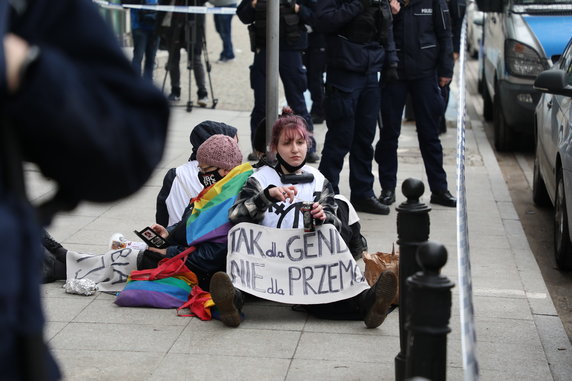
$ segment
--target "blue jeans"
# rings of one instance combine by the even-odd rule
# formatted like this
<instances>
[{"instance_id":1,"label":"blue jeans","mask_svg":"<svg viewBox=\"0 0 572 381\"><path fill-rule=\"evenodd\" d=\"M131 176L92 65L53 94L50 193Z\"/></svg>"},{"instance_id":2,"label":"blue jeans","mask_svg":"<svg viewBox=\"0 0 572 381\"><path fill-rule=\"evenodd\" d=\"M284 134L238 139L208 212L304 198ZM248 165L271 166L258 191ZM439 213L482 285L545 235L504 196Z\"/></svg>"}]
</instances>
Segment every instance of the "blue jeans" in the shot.
<instances>
[{"instance_id":1,"label":"blue jeans","mask_svg":"<svg viewBox=\"0 0 572 381\"><path fill-rule=\"evenodd\" d=\"M215 28L217 32L220 36L223 44L223 49L219 57L220 60L228 60L236 58L233 51L233 47L231 33L231 23L233 14L214 14L214 20ZM237 7L235 5L228 7Z\"/></svg>"},{"instance_id":2,"label":"blue jeans","mask_svg":"<svg viewBox=\"0 0 572 381\"><path fill-rule=\"evenodd\" d=\"M155 57L158 45L158 38L154 30L134 29L132 30L133 40L133 47L134 45L132 64L136 72L141 76L141 63L143 59L145 55L145 61L144 66L143 77L152 80L155 61Z\"/></svg>"}]
</instances>

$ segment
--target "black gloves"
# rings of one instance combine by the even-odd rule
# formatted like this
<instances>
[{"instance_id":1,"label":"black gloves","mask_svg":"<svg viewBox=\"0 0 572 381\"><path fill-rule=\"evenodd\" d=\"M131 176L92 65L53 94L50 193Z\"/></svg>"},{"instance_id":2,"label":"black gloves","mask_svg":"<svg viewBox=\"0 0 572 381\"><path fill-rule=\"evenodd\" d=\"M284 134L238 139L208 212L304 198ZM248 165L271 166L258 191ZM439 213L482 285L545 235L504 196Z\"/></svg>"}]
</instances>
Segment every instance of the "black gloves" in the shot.
<instances>
[{"instance_id":1,"label":"black gloves","mask_svg":"<svg viewBox=\"0 0 572 381\"><path fill-rule=\"evenodd\" d=\"M381 80L383 85L385 85L391 83L391 82L399 80L399 78L396 65L392 65L390 66L385 68L382 72Z\"/></svg>"}]
</instances>

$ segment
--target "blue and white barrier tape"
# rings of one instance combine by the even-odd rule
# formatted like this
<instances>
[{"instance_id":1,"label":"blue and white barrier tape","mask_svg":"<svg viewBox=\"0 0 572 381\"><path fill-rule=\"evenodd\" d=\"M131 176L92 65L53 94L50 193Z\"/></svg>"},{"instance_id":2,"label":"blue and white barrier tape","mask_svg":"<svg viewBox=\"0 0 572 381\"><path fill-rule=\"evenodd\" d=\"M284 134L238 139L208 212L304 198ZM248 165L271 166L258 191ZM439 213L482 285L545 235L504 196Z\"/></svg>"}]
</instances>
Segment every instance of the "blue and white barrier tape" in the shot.
<instances>
[{"instance_id":1,"label":"blue and white barrier tape","mask_svg":"<svg viewBox=\"0 0 572 381\"><path fill-rule=\"evenodd\" d=\"M217 7L195 6L178 6L156 5L120 4L113 4L108 1L98 0L93 0L93 2L102 7L108 9L120 10L131 9L151 10L163 12L183 13L200 14L236 14L236 8L230 7Z\"/></svg>"},{"instance_id":2,"label":"blue and white barrier tape","mask_svg":"<svg viewBox=\"0 0 572 381\"><path fill-rule=\"evenodd\" d=\"M460 310L462 345L462 352L464 375L464 381L475 381L479 379L479 372L476 351L476 334L475 330L471 271L467 217L465 175L465 127L466 105L465 93L466 89L465 78L466 34L467 21L465 16L463 21L460 39L461 40L459 63L461 70L459 70L459 96L457 122L457 242L458 262L459 306Z\"/></svg>"}]
</instances>

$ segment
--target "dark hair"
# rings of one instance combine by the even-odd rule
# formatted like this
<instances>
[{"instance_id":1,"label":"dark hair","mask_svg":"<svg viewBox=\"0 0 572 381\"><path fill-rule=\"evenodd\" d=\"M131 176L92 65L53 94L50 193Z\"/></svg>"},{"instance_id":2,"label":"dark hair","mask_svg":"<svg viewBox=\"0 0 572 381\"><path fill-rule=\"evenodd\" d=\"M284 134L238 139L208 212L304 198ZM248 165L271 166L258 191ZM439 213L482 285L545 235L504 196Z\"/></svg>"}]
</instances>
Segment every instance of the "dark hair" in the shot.
<instances>
[{"instance_id":1,"label":"dark hair","mask_svg":"<svg viewBox=\"0 0 572 381\"><path fill-rule=\"evenodd\" d=\"M234 138L237 134L237 129L224 123L207 120L200 123L194 127L190 135L190 140L192 147L192 152L191 156L188 160L196 160L197 151L201 144L205 141L212 136L218 134L222 134Z\"/></svg>"}]
</instances>

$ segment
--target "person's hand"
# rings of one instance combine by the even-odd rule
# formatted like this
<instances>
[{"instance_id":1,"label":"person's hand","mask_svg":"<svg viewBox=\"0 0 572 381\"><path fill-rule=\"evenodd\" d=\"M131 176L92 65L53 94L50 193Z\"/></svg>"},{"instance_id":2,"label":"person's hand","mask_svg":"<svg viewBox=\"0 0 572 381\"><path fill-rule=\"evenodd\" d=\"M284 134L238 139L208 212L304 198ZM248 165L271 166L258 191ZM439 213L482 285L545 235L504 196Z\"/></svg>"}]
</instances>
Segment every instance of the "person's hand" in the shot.
<instances>
[{"instance_id":1,"label":"person's hand","mask_svg":"<svg viewBox=\"0 0 572 381\"><path fill-rule=\"evenodd\" d=\"M161 249L152 247L148 247L148 249L147 250L155 252L160 254L166 257L167 249Z\"/></svg>"},{"instance_id":2,"label":"person's hand","mask_svg":"<svg viewBox=\"0 0 572 381\"><path fill-rule=\"evenodd\" d=\"M314 219L323 221L326 219L326 215L321 204L317 202L316 202L312 204L311 214Z\"/></svg>"},{"instance_id":3,"label":"person's hand","mask_svg":"<svg viewBox=\"0 0 572 381\"><path fill-rule=\"evenodd\" d=\"M293 9L295 13L299 13L300 9L300 5L298 3L294 3L294 5Z\"/></svg>"},{"instance_id":4,"label":"person's hand","mask_svg":"<svg viewBox=\"0 0 572 381\"><path fill-rule=\"evenodd\" d=\"M454 61L457 61L459 57L459 53L455 52L453 54Z\"/></svg>"},{"instance_id":5,"label":"person's hand","mask_svg":"<svg viewBox=\"0 0 572 381\"><path fill-rule=\"evenodd\" d=\"M161 225L157 224L153 224L151 227L152 230L163 238L166 239L169 237L169 233L166 228Z\"/></svg>"},{"instance_id":6,"label":"person's hand","mask_svg":"<svg viewBox=\"0 0 572 381\"><path fill-rule=\"evenodd\" d=\"M251 5L253 8L256 8L257 2L257 0L252 0Z\"/></svg>"},{"instance_id":7,"label":"person's hand","mask_svg":"<svg viewBox=\"0 0 572 381\"><path fill-rule=\"evenodd\" d=\"M21 38L13 34L9 33L5 35L3 42L5 54L6 65L7 83L8 91L12 93L16 92L20 86L20 73L22 65L25 60L30 48L29 44Z\"/></svg>"},{"instance_id":8,"label":"person's hand","mask_svg":"<svg viewBox=\"0 0 572 381\"><path fill-rule=\"evenodd\" d=\"M397 0L390 0L390 2L389 3L392 15L396 15L400 10L401 5L400 4Z\"/></svg>"},{"instance_id":9,"label":"person's hand","mask_svg":"<svg viewBox=\"0 0 572 381\"><path fill-rule=\"evenodd\" d=\"M297 188L292 185L289 186L281 186L270 188L268 191L270 196L277 200L281 201L285 201L290 198L290 202L293 202L297 194Z\"/></svg>"},{"instance_id":10,"label":"person's hand","mask_svg":"<svg viewBox=\"0 0 572 381\"><path fill-rule=\"evenodd\" d=\"M444 87L450 83L452 78L444 77L439 77L439 85L440 87Z\"/></svg>"},{"instance_id":11,"label":"person's hand","mask_svg":"<svg viewBox=\"0 0 572 381\"><path fill-rule=\"evenodd\" d=\"M385 85L395 81L399 80L399 77L396 66L389 66L382 71L382 77L381 75L382 84Z\"/></svg>"}]
</instances>

